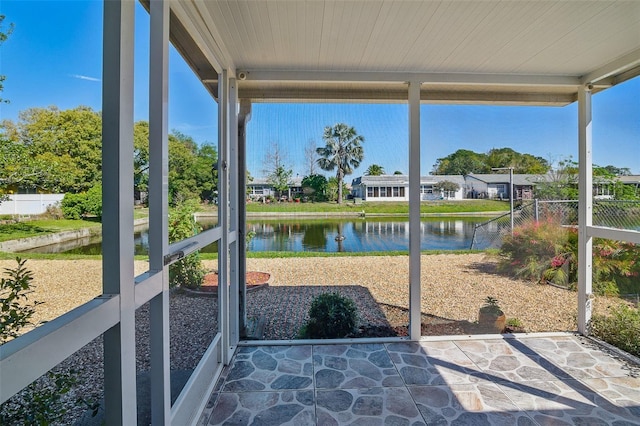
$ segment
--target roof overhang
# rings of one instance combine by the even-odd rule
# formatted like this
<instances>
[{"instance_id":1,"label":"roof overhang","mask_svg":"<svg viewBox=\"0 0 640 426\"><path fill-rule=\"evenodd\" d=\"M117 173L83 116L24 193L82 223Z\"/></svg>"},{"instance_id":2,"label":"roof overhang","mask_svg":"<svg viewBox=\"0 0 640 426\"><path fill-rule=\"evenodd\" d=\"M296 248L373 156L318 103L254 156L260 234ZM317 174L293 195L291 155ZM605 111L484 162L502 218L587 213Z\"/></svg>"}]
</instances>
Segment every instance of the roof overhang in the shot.
<instances>
[{"instance_id":1,"label":"roof overhang","mask_svg":"<svg viewBox=\"0 0 640 426\"><path fill-rule=\"evenodd\" d=\"M238 80L238 98L260 102L406 102L408 82L420 82L422 103L523 105L566 105L575 101L580 87L587 86L595 93L640 75L640 2L627 0L604 2L568 2L561 0L538 2L464 2L447 0L424 2L373 0L366 2L351 0L269 1L171 1L171 41L211 94L217 95L217 76L223 68Z\"/></svg>"}]
</instances>

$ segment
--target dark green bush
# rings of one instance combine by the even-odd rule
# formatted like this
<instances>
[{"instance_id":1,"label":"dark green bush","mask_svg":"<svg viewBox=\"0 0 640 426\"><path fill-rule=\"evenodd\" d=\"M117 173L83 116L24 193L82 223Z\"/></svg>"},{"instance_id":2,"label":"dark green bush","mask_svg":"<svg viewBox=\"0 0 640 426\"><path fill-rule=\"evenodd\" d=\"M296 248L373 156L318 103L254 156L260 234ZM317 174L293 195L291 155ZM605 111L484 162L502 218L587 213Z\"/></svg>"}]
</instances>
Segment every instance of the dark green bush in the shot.
<instances>
[{"instance_id":1,"label":"dark green bush","mask_svg":"<svg viewBox=\"0 0 640 426\"><path fill-rule=\"evenodd\" d=\"M99 218L103 217L102 216L102 185L95 185L87 191L86 195L84 208L87 214L95 216Z\"/></svg>"},{"instance_id":2,"label":"dark green bush","mask_svg":"<svg viewBox=\"0 0 640 426\"><path fill-rule=\"evenodd\" d=\"M309 319L299 332L300 338L330 339L333 338L341 338L345 337L355 329L357 321L357 310L354 301L335 292L333 293L324 293L314 298L309 311Z\"/></svg>"},{"instance_id":3,"label":"dark green bush","mask_svg":"<svg viewBox=\"0 0 640 426\"><path fill-rule=\"evenodd\" d=\"M594 315L591 320L590 325L590 331L592 335L633 355L640 357L640 309L628 306L624 304L621 304L612 310L612 316L598 315Z\"/></svg>"},{"instance_id":4,"label":"dark green bush","mask_svg":"<svg viewBox=\"0 0 640 426\"><path fill-rule=\"evenodd\" d=\"M80 194L66 193L61 203L61 208L65 219L77 220L81 219L84 213L84 206L86 197L85 194Z\"/></svg>"},{"instance_id":5,"label":"dark green bush","mask_svg":"<svg viewBox=\"0 0 640 426\"><path fill-rule=\"evenodd\" d=\"M101 218L102 214L102 189L101 185L95 185L87 191L89 192L76 194L66 193L61 203L61 207L64 217L67 219L77 220L81 218L89 215Z\"/></svg>"}]
</instances>

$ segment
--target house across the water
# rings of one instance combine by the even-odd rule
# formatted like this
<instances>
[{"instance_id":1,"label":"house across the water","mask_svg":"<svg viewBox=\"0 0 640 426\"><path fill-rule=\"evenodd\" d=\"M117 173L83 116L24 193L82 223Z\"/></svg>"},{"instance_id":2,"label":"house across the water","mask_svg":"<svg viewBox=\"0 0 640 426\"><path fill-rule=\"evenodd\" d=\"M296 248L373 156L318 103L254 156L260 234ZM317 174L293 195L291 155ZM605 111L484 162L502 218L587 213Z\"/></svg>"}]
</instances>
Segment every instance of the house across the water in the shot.
<instances>
[{"instance_id":1,"label":"house across the water","mask_svg":"<svg viewBox=\"0 0 640 426\"><path fill-rule=\"evenodd\" d=\"M366 175L353 179L351 190L352 197L370 201L409 201L409 180L407 175L379 175L377 176ZM463 199L464 195L465 181L463 175L429 175L420 177L420 195L422 201L442 199ZM444 182L450 182L457 185L457 189L447 190L440 189L440 185Z\"/></svg>"},{"instance_id":2,"label":"house across the water","mask_svg":"<svg viewBox=\"0 0 640 426\"><path fill-rule=\"evenodd\" d=\"M265 201L273 197L278 197L285 198L288 200L296 197L296 195L302 194L302 178L296 177L290 180L288 189L279 193L266 178L254 178L251 182L247 182L247 195L249 199L256 201Z\"/></svg>"},{"instance_id":3,"label":"house across the water","mask_svg":"<svg viewBox=\"0 0 640 426\"><path fill-rule=\"evenodd\" d=\"M510 179L509 174L470 174L465 176L466 194L465 198L475 199L479 198L500 199L509 200L509 192ZM537 183L546 181L545 175L535 174L513 174L513 185L514 199L519 200L526 200L534 198L534 188Z\"/></svg>"}]
</instances>

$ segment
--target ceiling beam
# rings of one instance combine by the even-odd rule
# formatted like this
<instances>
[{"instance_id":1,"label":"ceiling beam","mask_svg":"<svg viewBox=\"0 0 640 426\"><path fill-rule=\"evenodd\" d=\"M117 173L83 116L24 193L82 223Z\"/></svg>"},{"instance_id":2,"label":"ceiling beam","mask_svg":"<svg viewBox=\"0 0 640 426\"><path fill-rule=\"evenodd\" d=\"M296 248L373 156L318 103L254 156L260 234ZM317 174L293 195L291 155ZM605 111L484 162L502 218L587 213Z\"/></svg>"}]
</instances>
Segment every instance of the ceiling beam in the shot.
<instances>
[{"instance_id":1,"label":"ceiling beam","mask_svg":"<svg viewBox=\"0 0 640 426\"><path fill-rule=\"evenodd\" d=\"M613 61L608 64L593 71L581 78L581 83L585 85L598 83L602 80L622 74L634 68L640 67L640 48L639 48Z\"/></svg>"},{"instance_id":2,"label":"ceiling beam","mask_svg":"<svg viewBox=\"0 0 640 426\"><path fill-rule=\"evenodd\" d=\"M245 79L252 81L296 81L319 82L397 82L418 81L433 84L467 84L513 86L558 86L577 87L581 85L580 78L572 76L497 74L449 73L417 73L395 72L367 72L303 71L296 71L238 70L238 74L244 73Z\"/></svg>"},{"instance_id":3,"label":"ceiling beam","mask_svg":"<svg viewBox=\"0 0 640 426\"><path fill-rule=\"evenodd\" d=\"M403 103L408 101L408 92L405 84L391 85L354 84L346 86L332 86L320 83L303 85L267 84L253 84L244 86L239 85L239 99L250 99L254 102L353 102L370 102ZM504 91L475 91L448 89L443 87L438 89L426 88L421 89L421 103L475 104L559 106L567 105L575 101L577 96L574 91L559 93L548 92Z\"/></svg>"}]
</instances>

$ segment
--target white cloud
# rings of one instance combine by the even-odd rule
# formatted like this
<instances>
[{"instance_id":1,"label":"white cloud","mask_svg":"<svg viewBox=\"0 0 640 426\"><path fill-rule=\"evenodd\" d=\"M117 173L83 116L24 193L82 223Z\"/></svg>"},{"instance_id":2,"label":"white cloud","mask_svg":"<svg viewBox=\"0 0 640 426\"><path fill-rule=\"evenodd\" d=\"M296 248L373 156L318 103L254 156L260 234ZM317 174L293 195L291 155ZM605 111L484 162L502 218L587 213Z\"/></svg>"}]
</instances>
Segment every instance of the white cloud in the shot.
<instances>
[{"instance_id":1,"label":"white cloud","mask_svg":"<svg viewBox=\"0 0 640 426\"><path fill-rule=\"evenodd\" d=\"M102 81L100 80L102 79L87 76L75 74L70 74L71 77L83 80L98 82Z\"/></svg>"}]
</instances>

